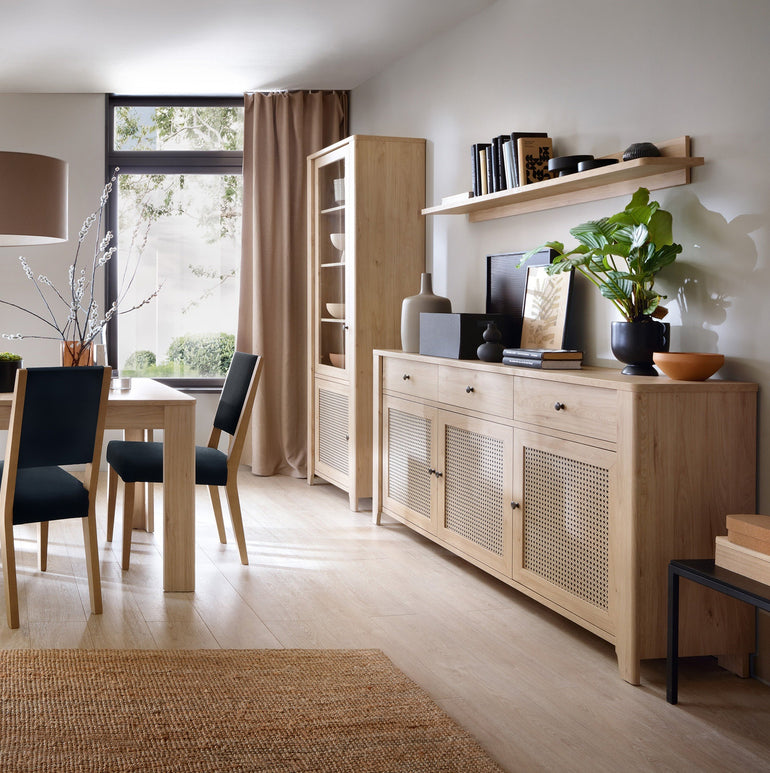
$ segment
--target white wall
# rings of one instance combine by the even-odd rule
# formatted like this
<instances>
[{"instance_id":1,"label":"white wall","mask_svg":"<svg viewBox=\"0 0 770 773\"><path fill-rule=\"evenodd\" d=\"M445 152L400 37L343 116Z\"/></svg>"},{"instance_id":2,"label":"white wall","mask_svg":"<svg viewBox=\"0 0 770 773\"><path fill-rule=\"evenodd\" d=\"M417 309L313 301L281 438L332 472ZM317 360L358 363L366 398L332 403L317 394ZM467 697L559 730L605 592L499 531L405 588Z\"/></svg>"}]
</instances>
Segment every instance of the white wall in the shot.
<instances>
[{"instance_id":1,"label":"white wall","mask_svg":"<svg viewBox=\"0 0 770 773\"><path fill-rule=\"evenodd\" d=\"M30 280L26 278L17 260L19 254L27 257L36 275L45 274L59 287L67 285L67 270L73 259L79 231L85 218L97 208L104 184L105 114L105 96L100 94L0 94L0 150L36 153L58 157L69 162L69 239L66 243L32 247L0 247L0 297L41 313L44 308ZM7 341L0 338L0 351L13 351L22 355L26 366L40 366L58 363L59 345L56 341L36 340ZM0 332L15 332L47 335L42 325L24 313L0 304ZM216 395L199 395L196 419L197 442L204 445L207 441L216 404ZM103 297L103 285L100 281L98 288L99 303Z\"/></svg>"},{"instance_id":2,"label":"white wall","mask_svg":"<svg viewBox=\"0 0 770 773\"><path fill-rule=\"evenodd\" d=\"M758 381L760 385L760 509L770 514L770 509L770 453L770 347L766 333L770 316L768 255L770 216L770 58L766 52L770 4L756 0L656 0L643 4L623 0L502 0L413 53L351 93L351 123L353 132L427 137L428 141L428 204L438 204L443 196L470 188L470 145L513 130L548 130L557 154L618 152L636 141L662 141L688 133L693 139L693 154L706 157L706 166L694 169L692 185L654 192L654 197L674 215L675 239L685 247L677 263L662 275L661 288L668 293L673 350L719 351L728 357L719 377ZM483 223L470 224L465 216L432 216L427 219L428 263L434 274L434 290L451 298L455 311L484 311L485 255L497 252L528 249L552 238L570 243L569 227L622 209L625 197ZM615 318L610 305L585 283L577 288L586 309L584 349L590 363L618 367L609 348L609 321Z\"/></svg>"}]
</instances>

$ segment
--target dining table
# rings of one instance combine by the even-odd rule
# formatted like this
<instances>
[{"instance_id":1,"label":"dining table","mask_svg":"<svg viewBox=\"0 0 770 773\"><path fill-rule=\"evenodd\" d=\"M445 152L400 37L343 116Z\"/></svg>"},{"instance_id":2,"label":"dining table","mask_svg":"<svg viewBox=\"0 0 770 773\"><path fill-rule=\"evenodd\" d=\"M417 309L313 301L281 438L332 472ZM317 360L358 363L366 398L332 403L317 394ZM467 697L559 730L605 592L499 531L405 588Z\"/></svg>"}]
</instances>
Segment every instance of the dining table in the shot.
<instances>
[{"instance_id":1,"label":"dining table","mask_svg":"<svg viewBox=\"0 0 770 773\"><path fill-rule=\"evenodd\" d=\"M130 378L128 389L110 389L105 420L105 430L123 430L127 439L140 438L149 430L163 429L163 590L169 592L191 592L195 590L195 397L149 378ZM13 393L0 393L0 429L8 429Z\"/></svg>"}]
</instances>

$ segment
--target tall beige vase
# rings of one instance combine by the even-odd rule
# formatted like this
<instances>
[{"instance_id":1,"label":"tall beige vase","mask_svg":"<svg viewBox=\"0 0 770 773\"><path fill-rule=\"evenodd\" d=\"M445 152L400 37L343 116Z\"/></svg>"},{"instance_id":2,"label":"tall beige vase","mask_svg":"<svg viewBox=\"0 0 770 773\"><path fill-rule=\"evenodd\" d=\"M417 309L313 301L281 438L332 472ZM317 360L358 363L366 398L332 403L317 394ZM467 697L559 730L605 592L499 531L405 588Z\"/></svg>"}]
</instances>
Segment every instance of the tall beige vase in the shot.
<instances>
[{"instance_id":1,"label":"tall beige vase","mask_svg":"<svg viewBox=\"0 0 770 773\"><path fill-rule=\"evenodd\" d=\"M421 273L421 288L419 294L405 298L402 303L401 328L402 351L419 353L420 333L420 313L424 312L445 313L451 312L451 301L447 298L435 295L432 290L432 277L430 273Z\"/></svg>"}]
</instances>

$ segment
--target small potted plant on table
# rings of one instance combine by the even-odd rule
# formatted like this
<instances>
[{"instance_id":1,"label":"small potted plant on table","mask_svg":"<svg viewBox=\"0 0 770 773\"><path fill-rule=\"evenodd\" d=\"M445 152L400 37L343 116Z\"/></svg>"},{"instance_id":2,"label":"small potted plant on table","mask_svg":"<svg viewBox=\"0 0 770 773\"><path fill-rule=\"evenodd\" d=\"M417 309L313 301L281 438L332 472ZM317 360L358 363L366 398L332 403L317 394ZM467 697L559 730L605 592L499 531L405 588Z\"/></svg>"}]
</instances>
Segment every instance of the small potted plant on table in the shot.
<instances>
[{"instance_id":1,"label":"small potted plant on table","mask_svg":"<svg viewBox=\"0 0 770 773\"><path fill-rule=\"evenodd\" d=\"M673 243L671 214L649 199L649 189L639 188L623 211L609 217L579 225L569 230L580 244L568 252L561 241L548 242L527 253L522 262L543 248L555 250L557 254L546 270L551 275L575 269L596 286L604 297L610 300L623 317L623 321L612 321L611 344L615 358L627 364L622 372L627 375L657 375L652 359L652 352L669 350L669 324L658 321L668 313L659 303L665 296L654 290L654 281L659 271L673 262L682 250L682 245Z\"/></svg>"},{"instance_id":2,"label":"small potted plant on table","mask_svg":"<svg viewBox=\"0 0 770 773\"><path fill-rule=\"evenodd\" d=\"M16 374L22 364L22 357L16 353L4 352L0 354L0 392L13 392L15 384Z\"/></svg>"}]
</instances>

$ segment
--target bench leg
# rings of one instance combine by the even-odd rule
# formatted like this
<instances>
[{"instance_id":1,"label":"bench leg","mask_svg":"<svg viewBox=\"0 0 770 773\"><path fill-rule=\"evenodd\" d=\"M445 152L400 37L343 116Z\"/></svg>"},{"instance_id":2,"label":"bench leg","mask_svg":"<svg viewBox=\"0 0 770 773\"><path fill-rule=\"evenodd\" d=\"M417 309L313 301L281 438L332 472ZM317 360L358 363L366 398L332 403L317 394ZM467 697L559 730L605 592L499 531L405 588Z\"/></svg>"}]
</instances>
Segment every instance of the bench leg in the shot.
<instances>
[{"instance_id":1,"label":"bench leg","mask_svg":"<svg viewBox=\"0 0 770 773\"><path fill-rule=\"evenodd\" d=\"M669 703L676 704L678 700L678 670L679 626L679 584L680 576L675 572L673 567L669 565L668 574L668 620L667 643L666 680L666 698Z\"/></svg>"}]
</instances>

